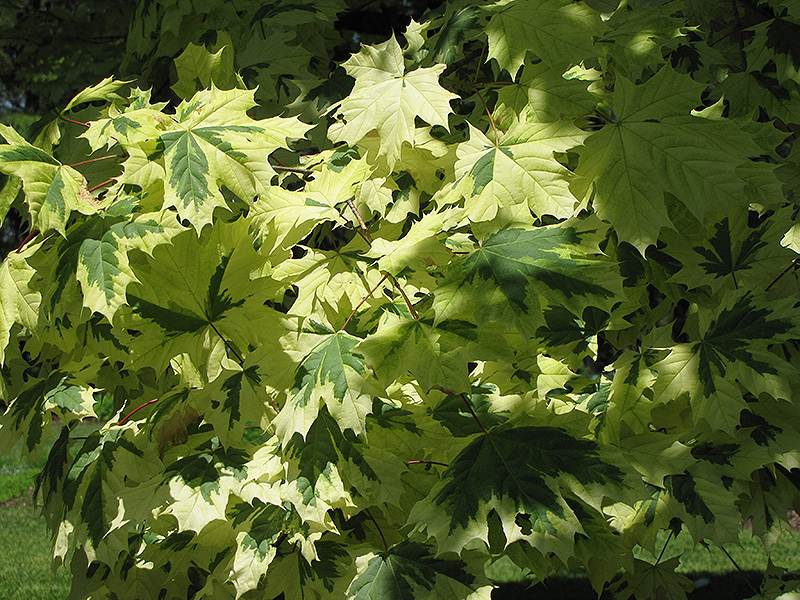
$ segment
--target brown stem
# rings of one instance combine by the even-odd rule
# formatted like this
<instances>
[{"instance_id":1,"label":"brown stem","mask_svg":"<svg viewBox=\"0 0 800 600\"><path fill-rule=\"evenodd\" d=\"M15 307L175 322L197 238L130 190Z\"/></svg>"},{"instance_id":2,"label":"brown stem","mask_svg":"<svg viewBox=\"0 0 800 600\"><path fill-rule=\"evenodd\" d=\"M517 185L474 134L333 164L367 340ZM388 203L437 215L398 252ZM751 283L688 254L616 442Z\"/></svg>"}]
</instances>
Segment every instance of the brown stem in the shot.
<instances>
[{"instance_id":1,"label":"brown stem","mask_svg":"<svg viewBox=\"0 0 800 600\"><path fill-rule=\"evenodd\" d=\"M368 509L365 509L365 512L369 519L374 523L383 543L385 552L388 552L388 545L385 537L379 525Z\"/></svg>"},{"instance_id":2,"label":"brown stem","mask_svg":"<svg viewBox=\"0 0 800 600\"><path fill-rule=\"evenodd\" d=\"M747 60L744 42L742 35L741 20L736 0L731 0L732 9L734 15L733 32L738 40L738 44L741 62L742 71L747 71Z\"/></svg>"},{"instance_id":3,"label":"brown stem","mask_svg":"<svg viewBox=\"0 0 800 600\"><path fill-rule=\"evenodd\" d=\"M63 115L59 115L59 118L64 121L74 124L83 126L87 128L91 127L88 123L82 122L64 117Z\"/></svg>"},{"instance_id":4,"label":"brown stem","mask_svg":"<svg viewBox=\"0 0 800 600\"><path fill-rule=\"evenodd\" d=\"M243 367L244 363L244 360L240 354L236 350L221 333L213 323L209 321L209 324L211 327L220 338L230 353L231 352L236 358L238 363Z\"/></svg>"},{"instance_id":5,"label":"brown stem","mask_svg":"<svg viewBox=\"0 0 800 600\"><path fill-rule=\"evenodd\" d=\"M37 235L39 231L33 228L26 236L18 246L15 253L20 253L27 243Z\"/></svg>"},{"instance_id":6,"label":"brown stem","mask_svg":"<svg viewBox=\"0 0 800 600\"><path fill-rule=\"evenodd\" d=\"M329 236L334 247L334 251L338 253L339 251L338 243L337 243L332 231L330 224L330 222L326 221L325 223Z\"/></svg>"},{"instance_id":7,"label":"brown stem","mask_svg":"<svg viewBox=\"0 0 800 600\"><path fill-rule=\"evenodd\" d=\"M404 300L406 305L414 319L417 320L420 318L417 312L414 308L409 299L400 285L394 277L387 272L387 274L391 279L393 285L401 295Z\"/></svg>"},{"instance_id":8,"label":"brown stem","mask_svg":"<svg viewBox=\"0 0 800 600\"><path fill-rule=\"evenodd\" d=\"M475 93L476 93L484 107L489 119L494 132L495 141L495 145L499 147L499 138L497 128L488 107L481 94L474 84L471 84L471 87Z\"/></svg>"},{"instance_id":9,"label":"brown stem","mask_svg":"<svg viewBox=\"0 0 800 600\"><path fill-rule=\"evenodd\" d=\"M488 433L478 418L472 407L470 402L464 393L460 393L462 398L473 418L483 433L488 435Z\"/></svg>"},{"instance_id":10,"label":"brown stem","mask_svg":"<svg viewBox=\"0 0 800 600\"><path fill-rule=\"evenodd\" d=\"M342 326L339 331L343 331L361 306L366 302L383 282L389 277L389 273L387 271L380 280L368 293L359 303L353 310L345 322Z\"/></svg>"},{"instance_id":11,"label":"brown stem","mask_svg":"<svg viewBox=\"0 0 800 600\"><path fill-rule=\"evenodd\" d=\"M116 180L116 178L111 178L107 180L88 189L87 191L90 193Z\"/></svg>"},{"instance_id":12,"label":"brown stem","mask_svg":"<svg viewBox=\"0 0 800 600\"><path fill-rule=\"evenodd\" d=\"M731 555L726 551L722 545L718 545L720 549L730 561L741 575L745 582L754 594L760 593L755 588L750 582L741 568L736 562Z\"/></svg>"},{"instance_id":13,"label":"brown stem","mask_svg":"<svg viewBox=\"0 0 800 600\"><path fill-rule=\"evenodd\" d=\"M412 461L408 461L405 463L409 465L416 464L429 464L442 466L447 467L449 467L449 464L435 461L429 461L416 460Z\"/></svg>"},{"instance_id":14,"label":"brown stem","mask_svg":"<svg viewBox=\"0 0 800 600\"><path fill-rule=\"evenodd\" d=\"M160 400L160 398L157 398L150 400L139 406L123 417L116 425L120 426L126 422L129 418L141 409Z\"/></svg>"},{"instance_id":15,"label":"brown stem","mask_svg":"<svg viewBox=\"0 0 800 600\"><path fill-rule=\"evenodd\" d=\"M656 561L655 565L659 563L669 543L673 537L674 533L671 529L668 537L664 544L660 553L656 560Z\"/></svg>"},{"instance_id":16,"label":"brown stem","mask_svg":"<svg viewBox=\"0 0 800 600\"><path fill-rule=\"evenodd\" d=\"M310 175L314 173L313 170L300 167L295 167L276 165L270 164L271 167L276 171L290 172L295 173L299 173L305 175Z\"/></svg>"},{"instance_id":17,"label":"brown stem","mask_svg":"<svg viewBox=\"0 0 800 600\"><path fill-rule=\"evenodd\" d=\"M114 158L124 158L128 156L125 154L112 154L105 156L86 160L75 163L68 165L70 167L76 167L82 165L100 161L109 159Z\"/></svg>"},{"instance_id":18,"label":"brown stem","mask_svg":"<svg viewBox=\"0 0 800 600\"><path fill-rule=\"evenodd\" d=\"M484 42L480 53L479 58L476 69L471 86L474 89L478 79L480 73L480 69L483 63L483 59L486 51L488 42L488 37Z\"/></svg>"},{"instance_id":19,"label":"brown stem","mask_svg":"<svg viewBox=\"0 0 800 600\"><path fill-rule=\"evenodd\" d=\"M352 199L348 199L346 202L352 211L355 215L369 243L371 244L373 240L368 230L365 222L358 211Z\"/></svg>"},{"instance_id":20,"label":"brown stem","mask_svg":"<svg viewBox=\"0 0 800 600\"><path fill-rule=\"evenodd\" d=\"M605 121L610 124L614 124L614 121L613 121L607 116L598 110L597 109L593 109L593 113Z\"/></svg>"},{"instance_id":21,"label":"brown stem","mask_svg":"<svg viewBox=\"0 0 800 600\"><path fill-rule=\"evenodd\" d=\"M792 261L792 263L782 272L765 288L765 293L771 288L784 276L793 268L797 265L799 258L797 258Z\"/></svg>"}]
</instances>

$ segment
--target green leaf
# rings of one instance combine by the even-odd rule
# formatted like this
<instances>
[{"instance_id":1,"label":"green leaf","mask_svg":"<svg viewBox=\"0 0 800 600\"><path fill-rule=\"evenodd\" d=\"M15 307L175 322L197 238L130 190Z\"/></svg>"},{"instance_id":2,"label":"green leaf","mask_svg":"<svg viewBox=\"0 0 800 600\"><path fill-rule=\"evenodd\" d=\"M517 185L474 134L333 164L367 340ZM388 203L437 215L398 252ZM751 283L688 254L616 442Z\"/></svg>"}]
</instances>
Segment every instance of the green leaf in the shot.
<instances>
[{"instance_id":1,"label":"green leaf","mask_svg":"<svg viewBox=\"0 0 800 600\"><path fill-rule=\"evenodd\" d=\"M535 318L544 304L560 305L579 314L589 305L608 308L620 282L613 265L607 261L593 259L583 244L594 238L593 230L583 231L566 224L530 229L505 229L487 237L475 252L451 271L447 281L439 286L434 306L438 320L446 318L462 302L461 317L474 318L464 312L464 306L471 306L479 325L493 319L507 319L509 310L511 315L529 315ZM535 323L527 319L528 327Z\"/></svg>"},{"instance_id":2,"label":"green leaf","mask_svg":"<svg viewBox=\"0 0 800 600\"><path fill-rule=\"evenodd\" d=\"M353 91L342 103L339 112L342 121L329 128L328 136L333 142L344 141L354 146L372 131L377 131L380 141L379 153L385 156L391 168L399 158L403 142L414 146L415 118L419 117L430 125L440 125L446 128L448 115L452 112L448 101L457 97L440 86L437 79L444 69L444 65L406 70L402 52L397 40L393 37L386 42L373 46L362 46L362 50L343 64L346 70L356 81Z\"/></svg>"},{"instance_id":3,"label":"green leaf","mask_svg":"<svg viewBox=\"0 0 800 600\"><path fill-rule=\"evenodd\" d=\"M550 427L523 426L497 429L476 439L466 446L446 470L442 483L435 487L429 499L417 505L411 517L421 517L429 534L436 537L440 551L459 549L473 538L486 539L488 512L493 509L500 518L507 543L522 539L544 539L562 535L561 526L576 532L580 528L571 510L565 503L561 489L576 489L572 486L613 485L621 480L622 471L600 459L594 442L576 439L559 429ZM566 550L562 547L555 551L560 553ZM545 543L554 544L549 538Z\"/></svg>"},{"instance_id":4,"label":"green leaf","mask_svg":"<svg viewBox=\"0 0 800 600\"><path fill-rule=\"evenodd\" d=\"M572 174L554 158L554 152L563 152L580 144L586 135L567 121L548 124L518 121L494 143L474 127L470 127L470 141L461 144L457 150L456 175L461 181L453 193L467 197L468 215L472 221L492 220L500 209L524 202L536 216L551 215L563 219L572 215L576 200L567 188Z\"/></svg>"},{"instance_id":5,"label":"green leaf","mask_svg":"<svg viewBox=\"0 0 800 600\"><path fill-rule=\"evenodd\" d=\"M563 0L517 0L489 9L494 13L486 31L489 42L488 59L495 58L500 66L514 76L524 61L528 50L552 67L560 67L570 64L578 64L599 54L593 38L602 34L606 29L599 14L584 4Z\"/></svg>"},{"instance_id":6,"label":"green leaf","mask_svg":"<svg viewBox=\"0 0 800 600\"><path fill-rule=\"evenodd\" d=\"M364 360L352 351L361 340L341 331L328 335L307 354L297 368L292 389L292 396L287 402L276 419L275 424L279 436L287 443L296 432L304 437L316 419L321 407L325 406L342 430L350 429L357 434L363 433L366 416L372 409L371 387L367 379L367 370Z\"/></svg>"},{"instance_id":7,"label":"green leaf","mask_svg":"<svg viewBox=\"0 0 800 600\"><path fill-rule=\"evenodd\" d=\"M249 118L245 111L255 106L253 92L239 89L223 90L213 87L199 92L179 105L171 121L164 120L169 130L160 134L158 140L160 150L163 154L165 193L164 207L175 207L181 218L190 221L198 232L213 220L215 208L227 209L223 187L245 202L252 202L256 197L265 195L274 172L265 157L278 148L286 147L288 138L302 138L309 127L295 119L276 117L257 121ZM146 148L149 141L146 137L129 138L126 144L137 145ZM140 183L140 178L128 177L128 183Z\"/></svg>"},{"instance_id":8,"label":"green leaf","mask_svg":"<svg viewBox=\"0 0 800 600\"><path fill-rule=\"evenodd\" d=\"M54 229L65 236L67 223L73 210L88 214L96 212L98 204L87 190L83 176L73 168L62 164L45 151L26 143L0 144L0 172L21 178L28 208L34 220L33 227L43 232ZM0 126L0 133L6 134L7 126Z\"/></svg>"},{"instance_id":9,"label":"green leaf","mask_svg":"<svg viewBox=\"0 0 800 600\"><path fill-rule=\"evenodd\" d=\"M31 330L36 330L38 322L39 307L41 300L41 294L31 287L32 281L36 273L25 260L36 247L27 249L24 253L13 252L0 263L0 365L4 364L5 350L11 338L12 327L17 323Z\"/></svg>"},{"instance_id":10,"label":"green leaf","mask_svg":"<svg viewBox=\"0 0 800 600\"><path fill-rule=\"evenodd\" d=\"M551 68L546 62L525 65L517 83L500 88L498 92L497 103L493 112L495 123L502 129L510 129L517 120L522 119L532 122L544 123L575 118L589 114L597 103L587 89L593 75L590 71L573 73L569 72L570 78Z\"/></svg>"},{"instance_id":11,"label":"green leaf","mask_svg":"<svg viewBox=\"0 0 800 600\"><path fill-rule=\"evenodd\" d=\"M698 85L689 78L664 67L643 85L637 86L622 77L618 78L614 94L614 109L619 118L588 137L580 151L581 159L575 174L579 176L572 188L578 198L591 196L597 215L613 225L621 240L630 242L642 252L655 243L662 228L673 226L666 209L664 194L671 193L700 221L710 212L723 212L745 206L746 177L742 169L754 167L764 174L773 198L777 190L777 181L771 173L773 168L765 163L748 164L747 157L760 155L761 151L749 135L730 121L699 118L688 114L693 104L698 102Z\"/></svg>"},{"instance_id":12,"label":"green leaf","mask_svg":"<svg viewBox=\"0 0 800 600\"><path fill-rule=\"evenodd\" d=\"M431 548L423 544L412 542L404 542L390 548L384 555L366 554L357 560L357 573L347 591L347 598L354 600L367 600L375 598L384 598L388 600L444 599L457 599L465 597L472 591L475 578L464 570L466 564L460 560L447 560L435 558Z\"/></svg>"}]
</instances>

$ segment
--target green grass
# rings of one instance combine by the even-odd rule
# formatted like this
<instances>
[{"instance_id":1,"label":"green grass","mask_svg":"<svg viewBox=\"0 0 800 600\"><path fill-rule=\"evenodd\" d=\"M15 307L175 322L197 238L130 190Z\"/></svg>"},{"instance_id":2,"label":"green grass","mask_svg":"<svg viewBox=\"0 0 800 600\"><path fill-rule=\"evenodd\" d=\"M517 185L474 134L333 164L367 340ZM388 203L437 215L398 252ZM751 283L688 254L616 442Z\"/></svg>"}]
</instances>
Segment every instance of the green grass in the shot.
<instances>
[{"instance_id":1,"label":"green grass","mask_svg":"<svg viewBox=\"0 0 800 600\"><path fill-rule=\"evenodd\" d=\"M63 600L68 596L71 577L68 571L62 568L54 574L51 568L52 545L44 521L37 509L28 502L23 506L21 502L15 505L0 507L0 600Z\"/></svg>"}]
</instances>

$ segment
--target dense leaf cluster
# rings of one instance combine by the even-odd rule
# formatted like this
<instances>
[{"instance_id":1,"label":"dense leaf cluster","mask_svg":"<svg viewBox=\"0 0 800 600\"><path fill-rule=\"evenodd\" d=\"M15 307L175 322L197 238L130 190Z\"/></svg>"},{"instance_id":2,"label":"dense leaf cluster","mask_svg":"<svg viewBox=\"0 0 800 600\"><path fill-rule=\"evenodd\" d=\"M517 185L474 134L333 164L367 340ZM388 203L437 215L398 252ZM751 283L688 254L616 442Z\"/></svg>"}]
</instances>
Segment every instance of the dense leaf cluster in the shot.
<instances>
[{"instance_id":1,"label":"dense leaf cluster","mask_svg":"<svg viewBox=\"0 0 800 600\"><path fill-rule=\"evenodd\" d=\"M149 0L138 5L125 60L142 80L107 79L80 93L29 139L6 126L0 128L0 213L17 209L31 230L23 245L0 263L0 440L38 453L56 431L39 489L55 540L55 562L70 562L74 598L472 598L488 598L498 565L538 580L561 568L584 567L594 587L626 597L679 597L688 587L655 545L658 531L685 529L699 543L734 543L744 522L770 547L800 497L798 255L800 251L798 129L800 125L800 5L792 0L585 0L452 0L387 39L340 59L343 37L334 25L347 8L343 2ZM102 402L112 402L116 415L85 439L72 430ZM156 101L146 82L167 71L180 102ZM764 584L772 597L798 585L774 569L779 583Z\"/></svg>"}]
</instances>

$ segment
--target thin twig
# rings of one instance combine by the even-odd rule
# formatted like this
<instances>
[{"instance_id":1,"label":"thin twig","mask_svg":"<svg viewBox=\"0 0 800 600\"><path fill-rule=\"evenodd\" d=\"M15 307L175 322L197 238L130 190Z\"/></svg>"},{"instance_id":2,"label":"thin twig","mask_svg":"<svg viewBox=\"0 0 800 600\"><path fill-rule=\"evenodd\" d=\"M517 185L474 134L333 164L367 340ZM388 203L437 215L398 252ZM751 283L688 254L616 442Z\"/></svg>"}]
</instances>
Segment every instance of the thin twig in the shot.
<instances>
[{"instance_id":1,"label":"thin twig","mask_svg":"<svg viewBox=\"0 0 800 600\"><path fill-rule=\"evenodd\" d=\"M614 121L612 120L607 116L598 110L594 108L593 113L595 114L599 117L605 121L610 124L614 124Z\"/></svg>"},{"instance_id":2,"label":"thin twig","mask_svg":"<svg viewBox=\"0 0 800 600\"><path fill-rule=\"evenodd\" d=\"M744 43L742 35L741 20L736 0L731 0L734 17L734 21L732 34L735 33L738 40L742 71L747 71L747 60Z\"/></svg>"},{"instance_id":3,"label":"thin twig","mask_svg":"<svg viewBox=\"0 0 800 600\"><path fill-rule=\"evenodd\" d=\"M793 268L797 265L799 258L797 258L792 261L792 263L782 272L766 287L764 291L767 292L784 276Z\"/></svg>"},{"instance_id":4,"label":"thin twig","mask_svg":"<svg viewBox=\"0 0 800 600\"><path fill-rule=\"evenodd\" d=\"M82 165L100 161L109 159L114 158L126 158L128 154L113 154L100 157L86 160L75 163L68 165L70 167L76 167Z\"/></svg>"},{"instance_id":5,"label":"thin twig","mask_svg":"<svg viewBox=\"0 0 800 600\"><path fill-rule=\"evenodd\" d=\"M64 117L63 115L59 115L59 118L64 121L74 124L83 126L87 128L91 127L88 123L82 122Z\"/></svg>"},{"instance_id":6,"label":"thin twig","mask_svg":"<svg viewBox=\"0 0 800 600\"><path fill-rule=\"evenodd\" d=\"M334 247L334 251L337 253L339 252L339 248L335 238L332 231L329 221L326 221L325 224L332 243Z\"/></svg>"},{"instance_id":7,"label":"thin twig","mask_svg":"<svg viewBox=\"0 0 800 600\"><path fill-rule=\"evenodd\" d=\"M488 37L484 42L480 53L479 58L476 69L471 86L474 89L478 79L480 73L480 69L483 63L483 58L486 51L488 42Z\"/></svg>"},{"instance_id":8,"label":"thin twig","mask_svg":"<svg viewBox=\"0 0 800 600\"><path fill-rule=\"evenodd\" d=\"M414 308L412 304L397 280L391 275L387 272L390 278L393 285L401 295L404 301L412 316L415 320L419 320L419 316L417 312Z\"/></svg>"},{"instance_id":9,"label":"thin twig","mask_svg":"<svg viewBox=\"0 0 800 600\"><path fill-rule=\"evenodd\" d=\"M155 398L139 406L129 413L122 418L116 425L120 426L126 422L129 418L141 409L160 400L160 398Z\"/></svg>"},{"instance_id":10,"label":"thin twig","mask_svg":"<svg viewBox=\"0 0 800 600\"><path fill-rule=\"evenodd\" d=\"M367 238L369 243L371 244L373 240L368 230L365 222L358 211L352 199L351 198L346 201L348 205L356 217Z\"/></svg>"},{"instance_id":11,"label":"thin twig","mask_svg":"<svg viewBox=\"0 0 800 600\"><path fill-rule=\"evenodd\" d=\"M383 282L389 277L389 273L387 271L380 280L368 293L359 303L353 310L345 322L342 326L339 331L343 331L361 306L366 302Z\"/></svg>"},{"instance_id":12,"label":"thin twig","mask_svg":"<svg viewBox=\"0 0 800 600\"><path fill-rule=\"evenodd\" d=\"M26 236L18 246L15 253L20 253L27 243L36 236L40 232L33 228Z\"/></svg>"},{"instance_id":13,"label":"thin twig","mask_svg":"<svg viewBox=\"0 0 800 600\"><path fill-rule=\"evenodd\" d=\"M760 594L755 588L750 582L741 568L736 562L731 555L726 551L722 545L718 545L720 549L730 561L741 575L745 582L754 594Z\"/></svg>"},{"instance_id":14,"label":"thin twig","mask_svg":"<svg viewBox=\"0 0 800 600\"><path fill-rule=\"evenodd\" d=\"M388 545L385 537L379 525L375 519L371 514L368 509L365 509L365 512L368 517L375 525L383 543L385 552L388 552Z\"/></svg>"},{"instance_id":15,"label":"thin twig","mask_svg":"<svg viewBox=\"0 0 800 600\"><path fill-rule=\"evenodd\" d=\"M484 427L478 418L472 407L470 402L464 393L460 393L462 398L473 418L483 433L488 435L488 431Z\"/></svg>"},{"instance_id":16,"label":"thin twig","mask_svg":"<svg viewBox=\"0 0 800 600\"><path fill-rule=\"evenodd\" d=\"M474 84L471 84L471 87L478 97L483 105L486 112L489 118L492 127L494 132L495 141L495 145L499 147L499 140L498 131L490 111L489 111L488 107L481 94Z\"/></svg>"},{"instance_id":17,"label":"thin twig","mask_svg":"<svg viewBox=\"0 0 800 600\"><path fill-rule=\"evenodd\" d=\"M449 464L435 461L434 461L413 460L415 461L407 461L406 463L407 465L418 464L426 464L437 465L447 467L449 467Z\"/></svg>"},{"instance_id":18,"label":"thin twig","mask_svg":"<svg viewBox=\"0 0 800 600\"><path fill-rule=\"evenodd\" d=\"M88 189L87 192L91 193L99 188L111 183L117 179L115 178L111 178L107 180Z\"/></svg>"}]
</instances>

